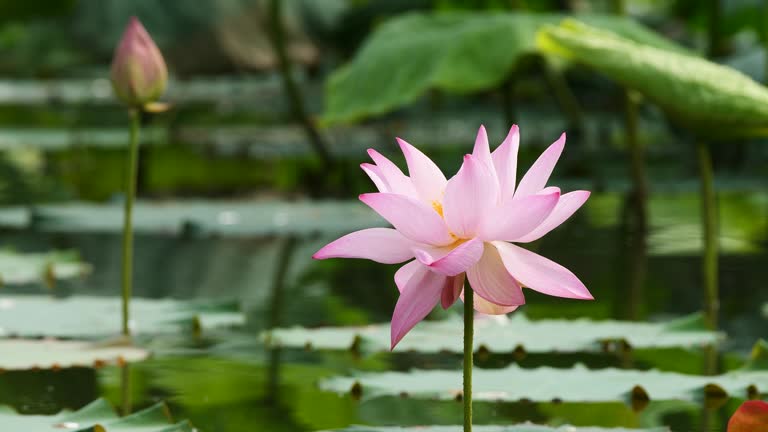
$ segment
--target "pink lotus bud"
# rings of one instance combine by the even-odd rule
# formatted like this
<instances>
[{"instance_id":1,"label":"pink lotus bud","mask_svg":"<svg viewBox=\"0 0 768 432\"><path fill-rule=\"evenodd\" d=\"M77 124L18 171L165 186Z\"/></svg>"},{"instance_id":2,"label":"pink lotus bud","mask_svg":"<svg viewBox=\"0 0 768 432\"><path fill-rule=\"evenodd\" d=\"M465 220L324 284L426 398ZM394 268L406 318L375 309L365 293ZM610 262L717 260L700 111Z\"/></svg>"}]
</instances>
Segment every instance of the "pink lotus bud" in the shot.
<instances>
[{"instance_id":1,"label":"pink lotus bud","mask_svg":"<svg viewBox=\"0 0 768 432\"><path fill-rule=\"evenodd\" d=\"M743 403L732 416L728 424L727 432L753 432L768 431L768 403L760 400L750 400Z\"/></svg>"},{"instance_id":2,"label":"pink lotus bud","mask_svg":"<svg viewBox=\"0 0 768 432\"><path fill-rule=\"evenodd\" d=\"M115 51L111 69L111 79L114 91L119 99L128 105L134 107L141 107L158 99L166 88L168 75L166 64L160 51L144 27L136 17L131 17L120 42Z\"/></svg>"}]
</instances>

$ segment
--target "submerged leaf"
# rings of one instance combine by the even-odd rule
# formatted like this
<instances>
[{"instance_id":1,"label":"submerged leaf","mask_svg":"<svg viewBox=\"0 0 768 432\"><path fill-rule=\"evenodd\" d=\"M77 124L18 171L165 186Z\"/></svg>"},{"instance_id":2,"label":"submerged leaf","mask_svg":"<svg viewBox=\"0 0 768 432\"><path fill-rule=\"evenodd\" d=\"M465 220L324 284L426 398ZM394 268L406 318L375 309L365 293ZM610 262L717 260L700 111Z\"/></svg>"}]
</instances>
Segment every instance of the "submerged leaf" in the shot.
<instances>
[{"instance_id":1,"label":"submerged leaf","mask_svg":"<svg viewBox=\"0 0 768 432\"><path fill-rule=\"evenodd\" d=\"M0 426L2 430L32 432L40 432L62 430L77 432L103 431L116 432L193 432L194 428L186 421L173 423L168 413L168 407L162 402L122 418L118 417L108 402L101 398L74 412L65 412L55 415L20 415L8 408L0 407Z\"/></svg>"},{"instance_id":2,"label":"submerged leaf","mask_svg":"<svg viewBox=\"0 0 768 432\"><path fill-rule=\"evenodd\" d=\"M721 333L709 331L696 314L669 322L653 323L608 320L596 321L585 319L572 320L554 319L530 321L522 314L515 313L510 319L489 319L476 321L475 349L482 347L492 352L511 352L520 348L528 352L565 352L596 351L609 342L624 342L635 348L698 347L716 342L724 337ZM368 351L389 351L390 324L376 324L366 326L307 329L299 327L274 330L267 334L271 343L290 347L340 350L351 349L354 345ZM449 319L444 321L420 323L400 342L399 349L403 351L411 350L426 353L434 353L442 351L463 352L463 341L455 336L463 332L463 322L459 319Z\"/></svg>"},{"instance_id":3,"label":"submerged leaf","mask_svg":"<svg viewBox=\"0 0 768 432\"><path fill-rule=\"evenodd\" d=\"M464 12L443 12L430 14L418 13L407 14L391 19L377 28L350 63L332 74L326 86L327 102L324 119L327 123L348 122L388 112L412 102L432 88L462 93L491 89L508 79L514 67L524 56L536 53L535 32L545 24L555 24L566 16L559 14ZM618 32L628 38L655 46L683 50L628 18L614 16L588 15L581 18L597 26Z\"/></svg>"},{"instance_id":4,"label":"submerged leaf","mask_svg":"<svg viewBox=\"0 0 768 432\"><path fill-rule=\"evenodd\" d=\"M60 369L74 367L98 367L109 364L122 364L144 360L149 356L149 352L143 349L128 345L103 345L90 342L41 339L32 340L26 339L1 339L0 344L0 370L51 369Z\"/></svg>"},{"instance_id":5,"label":"submerged leaf","mask_svg":"<svg viewBox=\"0 0 768 432\"><path fill-rule=\"evenodd\" d=\"M708 138L715 136L755 135L768 133L768 89L735 69L719 65L705 59L631 40L618 34L570 19L557 26L549 26L538 33L537 45L542 50L588 66L629 88L639 92L663 108L675 119L693 130L698 130ZM702 125L714 126L703 130Z\"/></svg>"},{"instance_id":6,"label":"submerged leaf","mask_svg":"<svg viewBox=\"0 0 768 432\"><path fill-rule=\"evenodd\" d=\"M121 304L120 298L79 296L61 299L44 296L16 295L18 296L0 296L0 336L14 335L23 336L51 336L71 338L93 338L117 334L121 331L119 319ZM194 330L198 328L207 329L226 326L238 326L244 324L245 318L236 305L229 303L205 303L166 299L158 300L153 299L133 298L131 302L131 327L134 335L178 332L186 327Z\"/></svg>"}]
</instances>

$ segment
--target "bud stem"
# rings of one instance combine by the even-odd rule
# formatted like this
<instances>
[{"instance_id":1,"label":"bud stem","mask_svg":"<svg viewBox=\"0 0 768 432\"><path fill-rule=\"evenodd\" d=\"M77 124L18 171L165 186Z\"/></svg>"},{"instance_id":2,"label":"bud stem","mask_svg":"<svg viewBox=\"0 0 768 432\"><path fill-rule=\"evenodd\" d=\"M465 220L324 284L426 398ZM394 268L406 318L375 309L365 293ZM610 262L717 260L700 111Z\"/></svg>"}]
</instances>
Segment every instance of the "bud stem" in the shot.
<instances>
[{"instance_id":1,"label":"bud stem","mask_svg":"<svg viewBox=\"0 0 768 432\"><path fill-rule=\"evenodd\" d=\"M472 428L472 381L473 351L474 295L472 288L467 284L464 290L464 348L463 371L463 393L462 397L464 409L464 432L471 432Z\"/></svg>"},{"instance_id":2,"label":"bud stem","mask_svg":"<svg viewBox=\"0 0 768 432\"><path fill-rule=\"evenodd\" d=\"M132 290L133 268L133 247L132 214L133 203L136 192L137 175L140 120L140 112L136 109L129 109L130 123L130 134L127 165L125 176L125 190L124 217L122 249L122 334L130 337L129 318L129 303Z\"/></svg>"}]
</instances>

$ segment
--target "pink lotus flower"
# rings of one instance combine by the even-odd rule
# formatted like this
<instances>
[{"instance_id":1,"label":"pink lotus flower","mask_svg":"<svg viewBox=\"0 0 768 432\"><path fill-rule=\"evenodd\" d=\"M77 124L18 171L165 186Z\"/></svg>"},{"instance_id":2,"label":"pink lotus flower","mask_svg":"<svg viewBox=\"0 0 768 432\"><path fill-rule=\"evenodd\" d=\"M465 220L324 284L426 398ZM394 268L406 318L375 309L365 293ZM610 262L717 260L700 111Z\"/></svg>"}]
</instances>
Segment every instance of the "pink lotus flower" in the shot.
<instances>
[{"instance_id":1,"label":"pink lotus flower","mask_svg":"<svg viewBox=\"0 0 768 432\"><path fill-rule=\"evenodd\" d=\"M323 247L312 258L363 258L386 264L399 263L414 259L397 270L395 281L400 293L391 322L391 340L392 348L439 303L447 309L462 295L466 278L474 290L474 307L479 312L487 314L507 314L525 302L522 286L550 295L578 299L593 299L588 290L573 273L556 263L511 243L525 243L537 240L569 218L589 198L589 191L576 191L561 195L560 189L546 184L564 147L565 133L543 153L517 185L516 170L519 141L518 127L513 125L505 141L491 154L485 128L480 126L472 155L466 155L458 173L449 180L429 158L413 146L398 138L398 142L405 156L410 176L405 176L398 167L373 149L368 151L375 164L361 164L380 192L360 195L360 199L390 223L394 228L371 228L351 233Z\"/></svg>"},{"instance_id":2,"label":"pink lotus flower","mask_svg":"<svg viewBox=\"0 0 768 432\"><path fill-rule=\"evenodd\" d=\"M162 54L144 27L136 17L131 17L119 44L115 50L111 70L111 80L116 96L127 105L134 107L140 107L157 100L162 94L166 88L168 76L167 68Z\"/></svg>"},{"instance_id":3,"label":"pink lotus flower","mask_svg":"<svg viewBox=\"0 0 768 432\"><path fill-rule=\"evenodd\" d=\"M727 432L763 432L768 431L768 403L760 400L749 400L742 404L733 415L729 421L727 428Z\"/></svg>"}]
</instances>

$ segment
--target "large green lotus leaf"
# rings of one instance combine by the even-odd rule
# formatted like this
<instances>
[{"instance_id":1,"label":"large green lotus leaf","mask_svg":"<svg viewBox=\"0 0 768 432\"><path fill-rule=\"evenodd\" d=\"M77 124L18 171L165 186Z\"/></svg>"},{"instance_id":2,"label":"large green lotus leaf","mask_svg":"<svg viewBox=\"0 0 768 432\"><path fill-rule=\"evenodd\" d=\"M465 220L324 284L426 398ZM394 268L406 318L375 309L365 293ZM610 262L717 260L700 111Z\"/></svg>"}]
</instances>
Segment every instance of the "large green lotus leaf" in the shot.
<instances>
[{"instance_id":1,"label":"large green lotus leaf","mask_svg":"<svg viewBox=\"0 0 768 432\"><path fill-rule=\"evenodd\" d=\"M174 424L169 417L168 409L163 402L122 418L118 417L107 401L99 399L75 412L65 412L55 415L48 416L42 415L20 415L5 407L0 407L0 430L7 431L42 432L52 432L65 430L75 432L176 432L191 432L195 430L188 422L184 421Z\"/></svg>"},{"instance_id":2,"label":"large green lotus leaf","mask_svg":"<svg viewBox=\"0 0 768 432\"><path fill-rule=\"evenodd\" d=\"M351 230L384 225L383 220L360 202L306 201L291 202L271 200L254 202L228 201L137 202L134 207L134 231L139 234L165 234L174 235L184 232L206 235L218 235L232 237L248 237L281 234L305 235L319 233L345 233ZM0 226L23 228L30 226L43 230L58 232L103 232L118 233L122 231L122 206L113 204L101 205L81 203L58 205L44 205L35 207L33 213L22 207L0 209Z\"/></svg>"},{"instance_id":3,"label":"large green lotus leaf","mask_svg":"<svg viewBox=\"0 0 768 432\"><path fill-rule=\"evenodd\" d=\"M580 364L568 369L545 367L525 369L514 364L502 369L473 369L473 396L476 400L493 401L517 401L523 399L534 401L598 402L623 401L641 405L649 400L671 400L696 401L711 397L746 397L750 390L768 388L768 371L764 369L746 368L715 376L701 376L651 370L644 371L611 368L599 369L589 369ZM461 370L414 370L409 372L363 373L353 377L337 377L321 381L321 388L342 393L350 391L365 398L389 395L408 395L413 397L448 400L461 396L462 376Z\"/></svg>"},{"instance_id":4,"label":"large green lotus leaf","mask_svg":"<svg viewBox=\"0 0 768 432\"><path fill-rule=\"evenodd\" d=\"M125 344L99 344L91 342L78 341L42 339L0 339L0 370L53 369L76 367L96 367L108 364L120 364L144 360L149 356L149 352L143 349Z\"/></svg>"},{"instance_id":5,"label":"large green lotus leaf","mask_svg":"<svg viewBox=\"0 0 768 432\"><path fill-rule=\"evenodd\" d=\"M14 335L23 336L51 336L69 338L95 338L120 334L121 299L114 297L101 297L79 296L60 299L46 296L16 295L14 296L0 296L0 336ZM236 305L229 303L208 304L167 299L151 299L133 298L131 302L131 327L134 335L165 333L174 333L185 328L208 329L219 327L244 325L245 318Z\"/></svg>"},{"instance_id":6,"label":"large green lotus leaf","mask_svg":"<svg viewBox=\"0 0 768 432\"><path fill-rule=\"evenodd\" d=\"M415 101L429 89L436 88L453 92L466 93L494 88L510 76L511 71L522 57L536 52L535 32L545 24L554 24L563 19L565 15L528 13L440 12L436 13L415 13L398 16L381 25L368 39L352 61L332 74L327 83L324 119L326 123L348 122L388 112ZM585 20L597 26L615 31L633 40L670 49L682 49L629 19L616 16L584 16Z\"/></svg>"},{"instance_id":7,"label":"large green lotus leaf","mask_svg":"<svg viewBox=\"0 0 768 432\"><path fill-rule=\"evenodd\" d=\"M665 432L670 430L667 428L637 429L615 428L589 427L576 427L568 425L554 427L531 424L521 424L517 425L493 426L491 425L473 426L473 431L482 432ZM351 427L328 432L462 432L462 426L429 426L407 427L384 427L362 426L351 426Z\"/></svg>"},{"instance_id":8,"label":"large green lotus leaf","mask_svg":"<svg viewBox=\"0 0 768 432\"><path fill-rule=\"evenodd\" d=\"M529 352L574 352L599 350L608 343L622 341L635 348L698 347L717 342L724 335L707 330L699 314L667 322L653 323L607 320L603 321L552 319L531 321L522 314L516 313L510 318L492 318L476 320L475 349L482 347L493 352L511 352L519 348ZM265 334L271 342L282 346L340 350L356 347L367 350L390 351L390 325L386 323L366 326L306 329L300 327L277 329ZM445 351L462 352L464 344L459 336L463 331L463 320L453 318L442 321L423 322L416 326L398 345L398 351L415 351L429 353Z\"/></svg>"},{"instance_id":9,"label":"large green lotus leaf","mask_svg":"<svg viewBox=\"0 0 768 432\"><path fill-rule=\"evenodd\" d=\"M548 26L537 34L537 45L541 50L587 65L627 87L638 91L667 111L673 118L705 137L768 133L768 89L736 70L696 57L634 41L615 33L596 28L574 20L567 20L558 26Z\"/></svg>"},{"instance_id":10,"label":"large green lotus leaf","mask_svg":"<svg viewBox=\"0 0 768 432\"><path fill-rule=\"evenodd\" d=\"M80 260L76 253L64 251L56 251L45 253L20 253L8 250L0 250L0 281L4 284L19 284L38 283L42 282L52 284L58 279L67 279L79 277L90 272L90 266Z\"/></svg>"}]
</instances>

